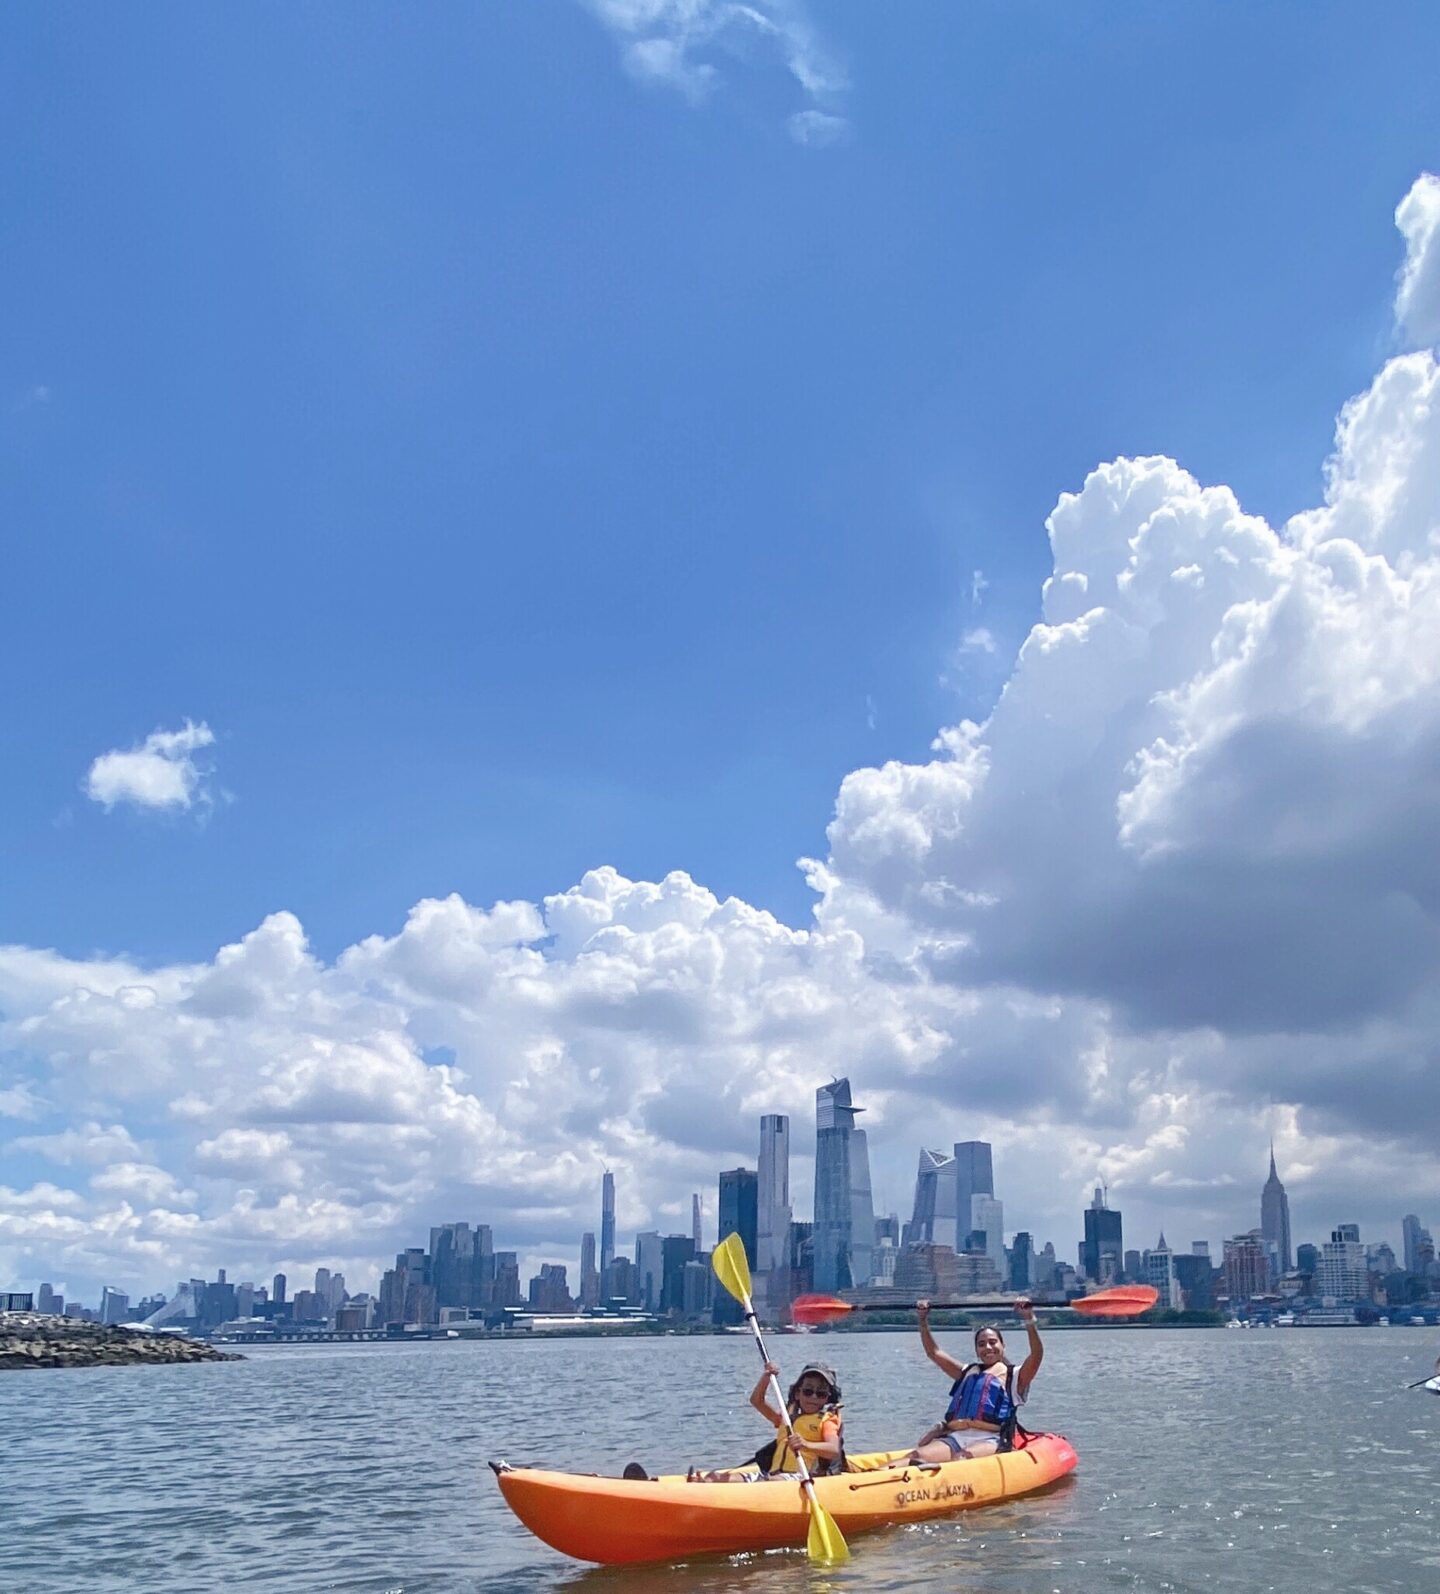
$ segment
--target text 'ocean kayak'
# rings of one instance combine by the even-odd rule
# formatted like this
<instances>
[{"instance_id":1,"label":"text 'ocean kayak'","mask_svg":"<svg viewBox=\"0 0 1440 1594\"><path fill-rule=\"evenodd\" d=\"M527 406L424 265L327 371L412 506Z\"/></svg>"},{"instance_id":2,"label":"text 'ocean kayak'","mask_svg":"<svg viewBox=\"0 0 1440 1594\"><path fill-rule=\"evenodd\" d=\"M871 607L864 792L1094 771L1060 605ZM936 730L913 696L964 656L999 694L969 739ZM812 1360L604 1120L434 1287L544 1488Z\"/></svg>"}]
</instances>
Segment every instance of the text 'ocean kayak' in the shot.
<instances>
[{"instance_id":1,"label":"text 'ocean kayak'","mask_svg":"<svg viewBox=\"0 0 1440 1594\"><path fill-rule=\"evenodd\" d=\"M492 1464L505 1499L522 1523L547 1545L578 1559L606 1564L672 1560L707 1553L727 1554L805 1544L810 1515L798 1480L785 1478L755 1482L688 1482L679 1476L636 1481ZM852 1471L814 1480L819 1499L847 1537L881 1526L918 1521L1003 1502L1045 1488L1074 1470L1078 1456L1063 1436L1044 1434L1030 1437L1022 1450L931 1466L885 1469L884 1462L903 1458L905 1451L851 1457Z\"/></svg>"}]
</instances>

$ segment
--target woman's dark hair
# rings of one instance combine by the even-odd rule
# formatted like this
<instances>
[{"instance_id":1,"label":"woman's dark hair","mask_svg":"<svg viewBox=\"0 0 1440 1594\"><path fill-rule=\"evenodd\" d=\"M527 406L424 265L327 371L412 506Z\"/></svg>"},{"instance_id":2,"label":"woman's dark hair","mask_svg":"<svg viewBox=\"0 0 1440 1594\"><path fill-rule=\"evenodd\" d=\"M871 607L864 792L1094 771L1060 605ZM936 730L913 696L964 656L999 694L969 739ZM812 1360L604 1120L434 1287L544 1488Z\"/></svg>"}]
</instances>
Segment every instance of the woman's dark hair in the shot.
<instances>
[{"instance_id":1,"label":"woman's dark hair","mask_svg":"<svg viewBox=\"0 0 1440 1594\"><path fill-rule=\"evenodd\" d=\"M997 1323L986 1323L981 1325L974 1330L974 1342L977 1348L980 1335L988 1331L994 1332L1004 1346L1004 1333Z\"/></svg>"}]
</instances>

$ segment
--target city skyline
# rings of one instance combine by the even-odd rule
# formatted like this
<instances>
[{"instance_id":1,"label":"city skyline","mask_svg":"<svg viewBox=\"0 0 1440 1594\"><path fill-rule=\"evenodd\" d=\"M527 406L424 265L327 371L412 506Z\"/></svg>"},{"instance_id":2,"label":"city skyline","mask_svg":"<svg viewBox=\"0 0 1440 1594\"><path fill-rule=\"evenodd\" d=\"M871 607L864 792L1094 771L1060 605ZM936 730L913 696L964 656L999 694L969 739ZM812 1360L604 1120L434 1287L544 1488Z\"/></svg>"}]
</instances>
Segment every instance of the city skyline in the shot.
<instances>
[{"instance_id":1,"label":"city skyline","mask_svg":"<svg viewBox=\"0 0 1440 1594\"><path fill-rule=\"evenodd\" d=\"M995 1198L994 1149L987 1141L956 1142L951 1155L921 1149L910 1219L873 1213L862 1139L853 1184L849 1146L834 1167L842 1188L850 1193L849 1224L869 1221L865 1242L840 1260L839 1275L811 1273L810 1283L824 1291L871 1283L869 1255L881 1256L881 1235L888 1230L901 1253L912 1239L950 1251L988 1251L992 1273L971 1279L969 1294L1005 1285L1025 1290L1034 1280L1014 1277L1013 1237L1027 1258L1038 1253L1041 1242L1027 1230L963 1233L958 1216L945 1220L968 1192L972 1215L1000 1216L1004 1204ZM593 1230L579 1236L578 1259L538 1261L529 1294L553 1310L593 1309L618 1280L637 1279L642 1300L671 1306L703 1300L708 1311L713 1292L702 1266L702 1193L691 1192L691 1234L635 1233L632 1258L614 1255L615 1176L606 1168L599 1189L600 1226L612 1235L612 1258L600 1269ZM403 1251L378 1283L378 1307L401 1315L414 1308L414 1287L419 1280L446 1304L479 1304L483 1278L494 1284L499 1264L505 1301L520 1304L528 1257L494 1248L491 1225L460 1222L431 1227L429 1249ZM1083 1215L1083 1235L1075 1252L1080 1276L1100 1285L1123 1278L1156 1284L1164 1306L1179 1298L1187 1262L1211 1254L1210 1237L1196 1237L1174 1262L1162 1230L1155 1248L1127 1248L1107 1188L1097 1184ZM721 1169L717 1176L717 1240L739 1231L756 1272L756 1302L780 1316L791 1289L768 1280L759 1249L762 1182L759 1169L766 1166L773 1193L789 1192L789 1120L773 1113L759 1118L756 1168ZM1431 1265L1435 1254L1429 1230L1414 1213L1400 1219L1401 1252L1382 1239L1360 1239L1360 1225L1345 1221L1330 1229L1330 1240L1304 1247L1323 1259L1322 1272L1332 1284L1364 1274L1366 1255L1388 1256L1393 1267L1409 1271L1421 1249ZM1267 1176L1259 1192L1260 1224L1223 1239L1224 1273L1231 1278L1231 1253L1253 1243L1264 1277L1272 1282L1289 1269L1291 1237L1287 1192L1279 1177L1272 1138ZM853 1105L848 1078L816 1089L817 1150L838 1132L847 1142L861 1108ZM660 1292L660 1271L668 1277L682 1240L694 1282ZM130 1293L110 1284L101 1289L100 1316L106 1321L107 1299L128 1303ZM330 1290L331 1270L321 1263L316 1270L315 1296L323 1300ZM1064 1246L1047 1237L1043 1251L1065 1272ZM1252 1264L1236 1261L1236 1277L1251 1278ZM37 1283L41 1299L53 1291L53 1279ZM284 1273L276 1273L275 1284L283 1303ZM648 1261L646 1247L652 1238L658 1249ZM793 1250L794 1222L785 1249ZM857 1187L864 1210L853 1204Z\"/></svg>"}]
</instances>

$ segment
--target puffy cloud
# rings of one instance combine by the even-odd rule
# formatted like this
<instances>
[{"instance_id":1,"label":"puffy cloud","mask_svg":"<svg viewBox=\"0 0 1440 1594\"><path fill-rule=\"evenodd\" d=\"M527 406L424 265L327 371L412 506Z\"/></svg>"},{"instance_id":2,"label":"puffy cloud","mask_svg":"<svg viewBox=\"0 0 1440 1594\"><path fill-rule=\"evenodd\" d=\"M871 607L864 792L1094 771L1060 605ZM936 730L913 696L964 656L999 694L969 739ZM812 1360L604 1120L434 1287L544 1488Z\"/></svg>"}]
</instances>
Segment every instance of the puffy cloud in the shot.
<instances>
[{"instance_id":1,"label":"puffy cloud","mask_svg":"<svg viewBox=\"0 0 1440 1594\"><path fill-rule=\"evenodd\" d=\"M188 720L176 731L155 730L137 747L103 753L93 761L84 781L85 794L108 810L121 803L152 810L186 810L210 800L205 783L208 772L193 756L214 744L215 735L204 722L196 724Z\"/></svg>"},{"instance_id":2,"label":"puffy cloud","mask_svg":"<svg viewBox=\"0 0 1440 1594\"><path fill-rule=\"evenodd\" d=\"M103 1165L137 1157L141 1149L123 1124L104 1126L96 1122L90 1122L52 1134L20 1137L13 1142L14 1149L36 1153L55 1163Z\"/></svg>"},{"instance_id":3,"label":"puffy cloud","mask_svg":"<svg viewBox=\"0 0 1440 1594\"><path fill-rule=\"evenodd\" d=\"M1401 271L1396 307L1397 322L1415 345L1440 345L1440 177L1426 173L1417 180L1396 210L1396 221L1406 241L1407 255Z\"/></svg>"},{"instance_id":4,"label":"puffy cloud","mask_svg":"<svg viewBox=\"0 0 1440 1594\"><path fill-rule=\"evenodd\" d=\"M588 8L623 41L622 57L627 68L638 79L671 87L695 104L706 98L722 80L717 60L778 59L808 102L806 108L791 115L786 126L795 142L814 148L834 144L844 137L848 126L836 107L846 86L844 74L819 41L798 0L587 0Z\"/></svg>"}]
</instances>

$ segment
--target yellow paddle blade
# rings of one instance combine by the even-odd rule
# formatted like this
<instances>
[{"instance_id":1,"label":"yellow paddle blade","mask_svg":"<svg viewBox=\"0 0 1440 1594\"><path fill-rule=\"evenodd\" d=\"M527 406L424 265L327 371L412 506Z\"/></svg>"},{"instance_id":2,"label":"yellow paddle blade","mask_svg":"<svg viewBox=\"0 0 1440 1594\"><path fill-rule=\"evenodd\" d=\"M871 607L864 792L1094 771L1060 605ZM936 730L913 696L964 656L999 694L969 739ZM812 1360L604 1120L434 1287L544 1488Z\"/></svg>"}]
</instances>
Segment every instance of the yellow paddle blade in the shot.
<instances>
[{"instance_id":1,"label":"yellow paddle blade","mask_svg":"<svg viewBox=\"0 0 1440 1594\"><path fill-rule=\"evenodd\" d=\"M712 1256L712 1266L717 1277L726 1290L735 1298L743 1303L751 1296L751 1276L743 1242L738 1232L730 1235L713 1249Z\"/></svg>"},{"instance_id":2,"label":"yellow paddle blade","mask_svg":"<svg viewBox=\"0 0 1440 1594\"><path fill-rule=\"evenodd\" d=\"M806 1491L810 1501L810 1520L807 1538L807 1554L811 1561L832 1565L842 1564L850 1560L850 1551L838 1525L820 1504L812 1489Z\"/></svg>"}]
</instances>

